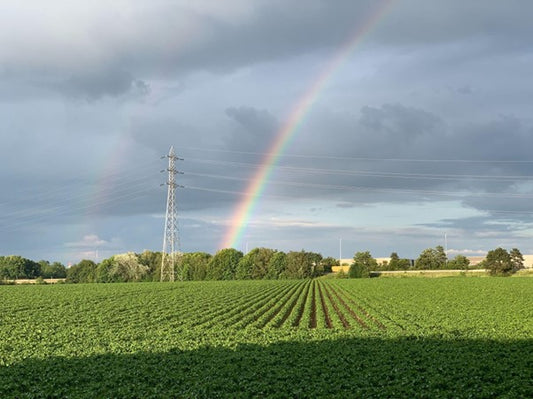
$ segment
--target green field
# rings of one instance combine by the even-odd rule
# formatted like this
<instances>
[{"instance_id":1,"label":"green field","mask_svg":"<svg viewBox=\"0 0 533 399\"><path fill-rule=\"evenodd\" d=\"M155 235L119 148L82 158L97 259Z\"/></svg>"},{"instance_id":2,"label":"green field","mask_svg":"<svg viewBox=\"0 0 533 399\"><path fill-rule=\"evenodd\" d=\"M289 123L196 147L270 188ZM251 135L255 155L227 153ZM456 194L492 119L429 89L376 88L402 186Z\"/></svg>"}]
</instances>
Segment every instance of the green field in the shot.
<instances>
[{"instance_id":1,"label":"green field","mask_svg":"<svg viewBox=\"0 0 533 399\"><path fill-rule=\"evenodd\" d=\"M64 285L0 286L0 397L87 397L207 397L506 397L510 398L533 397L533 278L454 278L416 279L306 280Z\"/></svg>"}]
</instances>

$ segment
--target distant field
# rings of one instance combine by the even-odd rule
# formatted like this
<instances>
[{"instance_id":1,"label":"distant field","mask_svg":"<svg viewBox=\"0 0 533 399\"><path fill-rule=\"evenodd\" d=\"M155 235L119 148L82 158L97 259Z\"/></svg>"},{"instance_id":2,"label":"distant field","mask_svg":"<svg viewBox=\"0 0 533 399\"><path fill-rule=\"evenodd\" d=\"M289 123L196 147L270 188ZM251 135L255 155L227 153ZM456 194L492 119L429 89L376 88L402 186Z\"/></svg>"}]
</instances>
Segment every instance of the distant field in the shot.
<instances>
[{"instance_id":1,"label":"distant field","mask_svg":"<svg viewBox=\"0 0 533 399\"><path fill-rule=\"evenodd\" d=\"M414 397L533 397L533 278L509 278L375 279L347 280L323 279L312 280L63 285L0 286L0 397L285 397Z\"/></svg>"}]
</instances>

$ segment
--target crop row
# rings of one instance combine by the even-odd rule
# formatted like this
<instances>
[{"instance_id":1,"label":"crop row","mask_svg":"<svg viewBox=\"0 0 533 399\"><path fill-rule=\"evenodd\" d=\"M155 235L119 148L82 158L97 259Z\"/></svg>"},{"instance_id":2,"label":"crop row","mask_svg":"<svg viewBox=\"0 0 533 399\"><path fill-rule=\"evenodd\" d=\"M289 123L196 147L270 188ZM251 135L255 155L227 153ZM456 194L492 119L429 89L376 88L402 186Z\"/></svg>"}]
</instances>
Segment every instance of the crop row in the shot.
<instances>
[{"instance_id":1,"label":"crop row","mask_svg":"<svg viewBox=\"0 0 533 399\"><path fill-rule=\"evenodd\" d=\"M365 309L350 292L328 281L322 280L305 280L273 284L262 290L248 290L246 294L236 297L234 292L218 298L218 302L214 304L203 302L192 304L190 308L183 309L184 323L192 327L207 328L219 327L241 329L246 327L259 328L339 329L383 330L387 328L371 310Z\"/></svg>"}]
</instances>

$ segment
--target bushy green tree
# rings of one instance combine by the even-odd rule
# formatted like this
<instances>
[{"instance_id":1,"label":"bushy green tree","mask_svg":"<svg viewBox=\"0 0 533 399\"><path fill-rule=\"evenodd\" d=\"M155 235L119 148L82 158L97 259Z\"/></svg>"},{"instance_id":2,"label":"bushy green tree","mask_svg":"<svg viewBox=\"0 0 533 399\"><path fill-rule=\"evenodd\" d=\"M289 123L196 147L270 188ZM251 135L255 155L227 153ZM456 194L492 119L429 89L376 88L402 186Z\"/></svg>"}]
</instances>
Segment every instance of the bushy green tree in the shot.
<instances>
[{"instance_id":1,"label":"bushy green tree","mask_svg":"<svg viewBox=\"0 0 533 399\"><path fill-rule=\"evenodd\" d=\"M466 257L463 255L458 254L455 258L454 258L447 263L447 268L453 270L466 270L468 269L470 264L470 260Z\"/></svg>"},{"instance_id":2,"label":"bushy green tree","mask_svg":"<svg viewBox=\"0 0 533 399\"><path fill-rule=\"evenodd\" d=\"M111 278L110 272L113 267L114 262L114 258L113 256L111 257L103 260L97 265L96 274L96 282L101 283L106 283L115 282L112 277Z\"/></svg>"},{"instance_id":3,"label":"bushy green tree","mask_svg":"<svg viewBox=\"0 0 533 399\"><path fill-rule=\"evenodd\" d=\"M209 262L212 257L210 254L203 252L194 252L192 253L187 253L183 254L182 259L182 266L184 271L185 279L190 280L205 280L207 276L207 270Z\"/></svg>"},{"instance_id":4,"label":"bushy green tree","mask_svg":"<svg viewBox=\"0 0 533 399\"><path fill-rule=\"evenodd\" d=\"M397 270L407 270L411 268L411 261L408 259L404 258L400 258L398 254L396 252L392 252L390 256L390 260L386 266L386 270L394 271Z\"/></svg>"},{"instance_id":5,"label":"bushy green tree","mask_svg":"<svg viewBox=\"0 0 533 399\"><path fill-rule=\"evenodd\" d=\"M368 251L363 252L359 252L355 253L354 257L354 261L350 266L348 274L350 278L364 278L370 276L370 271L376 269L378 265L376 259L372 257L371 253Z\"/></svg>"},{"instance_id":6,"label":"bushy green tree","mask_svg":"<svg viewBox=\"0 0 533 399\"><path fill-rule=\"evenodd\" d=\"M114 281L128 282L141 281L148 271L148 267L140 263L135 253L131 252L114 255L111 269L109 271L109 276Z\"/></svg>"},{"instance_id":7,"label":"bushy green tree","mask_svg":"<svg viewBox=\"0 0 533 399\"><path fill-rule=\"evenodd\" d=\"M519 249L513 247L509 253L510 256L513 272L515 272L519 270L524 268L524 258Z\"/></svg>"},{"instance_id":8,"label":"bushy green tree","mask_svg":"<svg viewBox=\"0 0 533 399\"><path fill-rule=\"evenodd\" d=\"M419 256L415 263L415 268L421 270L426 270L445 269L447 260L446 254L442 246L436 246L438 247L425 249Z\"/></svg>"},{"instance_id":9,"label":"bushy green tree","mask_svg":"<svg viewBox=\"0 0 533 399\"><path fill-rule=\"evenodd\" d=\"M325 274L326 273L331 273L332 271L332 267L335 266L340 266L340 263L338 259L331 257L327 257L323 259L322 258L321 263Z\"/></svg>"},{"instance_id":10,"label":"bushy green tree","mask_svg":"<svg viewBox=\"0 0 533 399\"><path fill-rule=\"evenodd\" d=\"M65 278L66 276L66 267L62 263L58 262L54 262L51 264L47 261L40 261L39 263L41 266L41 276L44 278L54 278L52 279Z\"/></svg>"},{"instance_id":11,"label":"bushy green tree","mask_svg":"<svg viewBox=\"0 0 533 399\"><path fill-rule=\"evenodd\" d=\"M495 249L488 252L484 262L484 267L489 271L491 275L508 275L512 273L513 269L513 265L510 254L503 248L500 247Z\"/></svg>"},{"instance_id":12,"label":"bushy green tree","mask_svg":"<svg viewBox=\"0 0 533 399\"><path fill-rule=\"evenodd\" d=\"M254 248L240 259L236 273L236 279L261 279L265 278L268 272L268 266L271 259L275 252L274 250L267 248Z\"/></svg>"},{"instance_id":13,"label":"bushy green tree","mask_svg":"<svg viewBox=\"0 0 533 399\"><path fill-rule=\"evenodd\" d=\"M67 269L66 281L70 283L89 283L96 282L96 275L97 265L91 260L83 260Z\"/></svg>"},{"instance_id":14,"label":"bushy green tree","mask_svg":"<svg viewBox=\"0 0 533 399\"><path fill-rule=\"evenodd\" d=\"M146 250L139 254L138 257L139 263L147 267L148 269L146 274L143 279L146 281L159 281L161 276L162 252L155 252Z\"/></svg>"},{"instance_id":15,"label":"bushy green tree","mask_svg":"<svg viewBox=\"0 0 533 399\"><path fill-rule=\"evenodd\" d=\"M321 263L322 257L320 254L302 250L298 252L292 251L287 254L287 265L285 274L287 278L291 278L300 279L317 277L323 274L323 267Z\"/></svg>"},{"instance_id":16,"label":"bushy green tree","mask_svg":"<svg viewBox=\"0 0 533 399\"><path fill-rule=\"evenodd\" d=\"M207 279L214 280L234 280L238 263L243 256L242 252L232 248L226 248L218 251L209 261L207 272Z\"/></svg>"},{"instance_id":17,"label":"bushy green tree","mask_svg":"<svg viewBox=\"0 0 533 399\"><path fill-rule=\"evenodd\" d=\"M267 279L278 279L286 277L287 261L287 254L281 251L277 251L279 252L275 252L271 258L267 267L267 273L265 277Z\"/></svg>"},{"instance_id":18,"label":"bushy green tree","mask_svg":"<svg viewBox=\"0 0 533 399\"><path fill-rule=\"evenodd\" d=\"M6 256L0 257L0 278L9 279L32 279L41 275L41 265L38 263L29 259L16 255Z\"/></svg>"}]
</instances>

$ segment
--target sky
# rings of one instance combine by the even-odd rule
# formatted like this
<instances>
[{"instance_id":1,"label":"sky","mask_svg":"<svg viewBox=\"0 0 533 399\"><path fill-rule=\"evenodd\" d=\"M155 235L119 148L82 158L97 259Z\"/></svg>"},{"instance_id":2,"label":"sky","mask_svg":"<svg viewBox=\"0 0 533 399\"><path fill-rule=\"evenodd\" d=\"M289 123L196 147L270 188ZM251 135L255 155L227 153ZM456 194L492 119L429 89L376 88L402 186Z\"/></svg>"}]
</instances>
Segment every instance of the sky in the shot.
<instances>
[{"instance_id":1,"label":"sky","mask_svg":"<svg viewBox=\"0 0 533 399\"><path fill-rule=\"evenodd\" d=\"M166 155L172 145L180 158L177 195L180 247L183 252L203 251L214 253L228 242L232 229L241 233L230 243L242 252L257 247L321 252L324 256L351 258L356 251L370 251L375 257L385 257L395 250L401 257L416 258L423 249L446 244L449 255L482 255L498 246L533 254L533 118L532 113L533 71L533 2L521 0L498 0L429 2L425 0L202 0L33 1L3 0L0 5L0 253L73 264L82 259L101 260L118 253L162 250L166 203ZM275 141L299 108L299 114L284 146L273 155ZM274 161L258 192L249 189L270 153ZM246 221L236 215L245 200L253 200Z\"/></svg>"}]
</instances>

